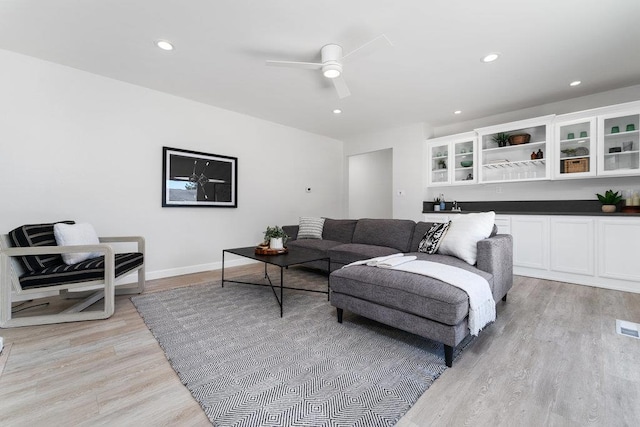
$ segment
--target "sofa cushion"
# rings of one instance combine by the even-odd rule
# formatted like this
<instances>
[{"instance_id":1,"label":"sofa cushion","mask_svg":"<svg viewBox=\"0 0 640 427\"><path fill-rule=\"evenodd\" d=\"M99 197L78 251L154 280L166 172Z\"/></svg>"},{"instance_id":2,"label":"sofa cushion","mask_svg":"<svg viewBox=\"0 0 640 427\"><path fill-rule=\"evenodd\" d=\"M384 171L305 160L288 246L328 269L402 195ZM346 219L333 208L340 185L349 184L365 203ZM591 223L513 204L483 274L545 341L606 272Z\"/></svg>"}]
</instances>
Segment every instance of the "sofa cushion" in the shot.
<instances>
[{"instance_id":1,"label":"sofa cushion","mask_svg":"<svg viewBox=\"0 0 640 427\"><path fill-rule=\"evenodd\" d=\"M468 296L464 291L454 286L436 279L421 275L401 271L365 266L354 266L337 270L331 274L331 292L348 295L430 319L448 325L457 325L468 316ZM493 278L491 274L479 270L463 261L453 257L420 253L411 253L419 259L451 265L476 273L485 278L493 289Z\"/></svg>"},{"instance_id":2,"label":"sofa cushion","mask_svg":"<svg viewBox=\"0 0 640 427\"><path fill-rule=\"evenodd\" d=\"M430 228L425 234L418 247L418 251L424 253L431 254L435 254L450 225L450 221L445 223L434 223Z\"/></svg>"},{"instance_id":3,"label":"sofa cushion","mask_svg":"<svg viewBox=\"0 0 640 427\"><path fill-rule=\"evenodd\" d=\"M322 239L323 228L325 220L324 218L310 217L300 217L299 222L299 227L297 235L297 239Z\"/></svg>"},{"instance_id":4,"label":"sofa cushion","mask_svg":"<svg viewBox=\"0 0 640 427\"><path fill-rule=\"evenodd\" d=\"M358 220L340 219L334 219L326 218L324 224L322 238L324 239L346 243L351 243L353 235Z\"/></svg>"},{"instance_id":5,"label":"sofa cushion","mask_svg":"<svg viewBox=\"0 0 640 427\"><path fill-rule=\"evenodd\" d=\"M386 219L359 219L355 228L352 243L394 248L401 252L409 252L412 237L415 226L415 222L410 220Z\"/></svg>"},{"instance_id":6,"label":"sofa cushion","mask_svg":"<svg viewBox=\"0 0 640 427\"><path fill-rule=\"evenodd\" d=\"M320 251L324 255L326 255L329 248L341 245L344 243L335 241L322 239L323 240L313 239L302 239L300 240L296 240L290 241L287 245L288 248L301 248L312 249Z\"/></svg>"},{"instance_id":7,"label":"sofa cushion","mask_svg":"<svg viewBox=\"0 0 640 427\"><path fill-rule=\"evenodd\" d=\"M44 224L30 224L21 226L9 232L9 235L13 245L17 247L29 247L56 246L56 241L54 233L54 223L48 223ZM62 258L60 254L47 254L43 255L20 256L20 261L28 272L39 271L47 267L56 265L63 264ZM66 224L74 224L74 221L60 221Z\"/></svg>"},{"instance_id":8,"label":"sofa cushion","mask_svg":"<svg viewBox=\"0 0 640 427\"><path fill-rule=\"evenodd\" d=\"M474 213L452 216L450 227L441 244L438 252L445 255L452 255L461 259L472 265L476 265L477 251L477 242L487 238L491 235L495 224L495 212Z\"/></svg>"},{"instance_id":9,"label":"sofa cushion","mask_svg":"<svg viewBox=\"0 0 640 427\"><path fill-rule=\"evenodd\" d=\"M398 253L397 249L388 247L353 243L349 244L343 244L330 248L328 251L332 264L340 264L345 265L355 261Z\"/></svg>"},{"instance_id":10,"label":"sofa cushion","mask_svg":"<svg viewBox=\"0 0 640 427\"><path fill-rule=\"evenodd\" d=\"M104 256L90 259L76 264L68 265L64 264L61 259L59 264L54 266L50 266L38 271L26 273L19 278L20 284L23 289L53 286L61 284L76 283L84 282L92 280L100 280L104 278ZM143 253L121 253L115 255L115 276L118 277L138 267L143 264Z\"/></svg>"}]
</instances>

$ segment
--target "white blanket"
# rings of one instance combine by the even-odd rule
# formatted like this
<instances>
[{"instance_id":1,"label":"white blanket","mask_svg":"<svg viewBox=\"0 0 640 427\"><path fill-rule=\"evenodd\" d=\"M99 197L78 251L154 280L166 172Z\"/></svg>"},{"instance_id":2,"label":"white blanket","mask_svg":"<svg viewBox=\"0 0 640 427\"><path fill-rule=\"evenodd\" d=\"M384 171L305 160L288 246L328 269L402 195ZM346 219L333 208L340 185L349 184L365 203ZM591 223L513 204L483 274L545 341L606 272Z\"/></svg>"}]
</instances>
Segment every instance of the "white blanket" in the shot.
<instances>
[{"instance_id":1,"label":"white blanket","mask_svg":"<svg viewBox=\"0 0 640 427\"><path fill-rule=\"evenodd\" d=\"M450 284L461 289L467 293L469 300L468 326L471 334L475 336L488 324L494 321L496 317L495 302L488 282L482 277L469 271L456 267L428 261L416 260L416 256L403 256L403 254L396 254L388 257L382 257L359 261L347 265L343 268L355 265L367 265L409 272L434 278Z\"/></svg>"},{"instance_id":2,"label":"white blanket","mask_svg":"<svg viewBox=\"0 0 640 427\"><path fill-rule=\"evenodd\" d=\"M351 266L363 265L374 266L378 266L378 262L379 263L385 262L394 258L404 257L404 253L395 254L368 259L356 261L342 267L343 268Z\"/></svg>"}]
</instances>

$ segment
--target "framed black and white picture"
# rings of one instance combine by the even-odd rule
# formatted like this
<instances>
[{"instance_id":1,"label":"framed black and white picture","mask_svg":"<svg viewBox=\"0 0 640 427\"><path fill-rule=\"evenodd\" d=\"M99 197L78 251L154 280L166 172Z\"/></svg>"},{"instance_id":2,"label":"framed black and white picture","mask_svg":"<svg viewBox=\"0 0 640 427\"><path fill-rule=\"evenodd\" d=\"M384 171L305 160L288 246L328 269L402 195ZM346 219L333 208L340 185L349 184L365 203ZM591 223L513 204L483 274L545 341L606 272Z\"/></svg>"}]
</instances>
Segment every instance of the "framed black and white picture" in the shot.
<instances>
[{"instance_id":1,"label":"framed black and white picture","mask_svg":"<svg viewBox=\"0 0 640 427\"><path fill-rule=\"evenodd\" d=\"M212 154L167 147L163 147L163 168L162 207L237 207L237 173L238 159L234 157Z\"/></svg>"}]
</instances>

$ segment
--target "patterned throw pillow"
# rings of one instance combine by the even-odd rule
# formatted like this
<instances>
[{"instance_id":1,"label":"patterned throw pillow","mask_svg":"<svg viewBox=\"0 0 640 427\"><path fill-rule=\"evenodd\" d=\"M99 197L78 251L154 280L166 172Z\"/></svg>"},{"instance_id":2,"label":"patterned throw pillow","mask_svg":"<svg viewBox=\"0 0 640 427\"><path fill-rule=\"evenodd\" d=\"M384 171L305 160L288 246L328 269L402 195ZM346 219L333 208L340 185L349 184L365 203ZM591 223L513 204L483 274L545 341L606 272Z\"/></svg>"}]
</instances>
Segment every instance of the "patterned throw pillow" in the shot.
<instances>
[{"instance_id":1,"label":"patterned throw pillow","mask_svg":"<svg viewBox=\"0 0 640 427\"><path fill-rule=\"evenodd\" d=\"M322 239L322 235L324 224L325 218L309 217L300 217L299 224L299 230L297 235L297 239Z\"/></svg>"},{"instance_id":2,"label":"patterned throw pillow","mask_svg":"<svg viewBox=\"0 0 640 427\"><path fill-rule=\"evenodd\" d=\"M433 254L437 251L442 239L446 233L450 226L451 222L451 221L445 223L434 223L431 227L425 234L423 238L419 244L418 251L429 254Z\"/></svg>"}]
</instances>

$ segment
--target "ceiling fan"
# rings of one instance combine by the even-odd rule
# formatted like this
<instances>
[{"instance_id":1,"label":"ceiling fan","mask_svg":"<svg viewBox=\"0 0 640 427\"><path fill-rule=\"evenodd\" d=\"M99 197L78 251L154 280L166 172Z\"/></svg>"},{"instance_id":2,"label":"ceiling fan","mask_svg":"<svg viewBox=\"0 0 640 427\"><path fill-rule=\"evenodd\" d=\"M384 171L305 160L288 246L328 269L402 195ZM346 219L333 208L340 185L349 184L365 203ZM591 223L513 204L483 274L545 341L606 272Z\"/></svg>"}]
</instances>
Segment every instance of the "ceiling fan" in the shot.
<instances>
[{"instance_id":1,"label":"ceiling fan","mask_svg":"<svg viewBox=\"0 0 640 427\"><path fill-rule=\"evenodd\" d=\"M317 63L311 62L282 61L272 60L266 61L266 65L317 70L322 70L323 75L332 81L340 99L350 96L350 91L343 76L343 64L345 60L350 59L357 53L361 53L385 46L392 46L391 41L383 34L344 55L342 47L336 44L327 44L321 48L321 62Z\"/></svg>"}]
</instances>

